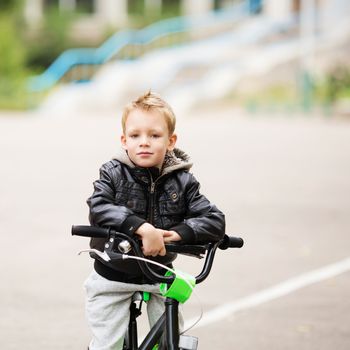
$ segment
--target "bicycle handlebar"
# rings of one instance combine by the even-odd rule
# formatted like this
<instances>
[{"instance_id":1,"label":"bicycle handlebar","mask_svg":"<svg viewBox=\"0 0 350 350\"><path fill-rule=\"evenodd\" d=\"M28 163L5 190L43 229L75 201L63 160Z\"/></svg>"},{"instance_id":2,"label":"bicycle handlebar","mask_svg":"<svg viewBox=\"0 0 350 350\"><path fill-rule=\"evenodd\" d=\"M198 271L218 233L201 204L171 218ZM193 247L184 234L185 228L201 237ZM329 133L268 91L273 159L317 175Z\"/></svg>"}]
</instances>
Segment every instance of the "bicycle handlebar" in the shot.
<instances>
[{"instance_id":1,"label":"bicycle handlebar","mask_svg":"<svg viewBox=\"0 0 350 350\"><path fill-rule=\"evenodd\" d=\"M213 262L215 254L217 248L224 250L231 248L240 248L243 246L244 242L242 238L225 235L223 239L217 242L198 244L185 245L180 243L173 243L165 245L167 251L182 254L187 254L199 257L207 251L203 268L200 274L196 278L196 283L200 283L209 275ZM138 242L126 234L117 232L110 228L103 228L91 226L79 225L73 225L71 231L72 235L87 237L94 237L108 239L113 243L115 238L119 238L129 241L136 256L144 258L144 256ZM146 262L137 260L140 268L145 275L151 280L161 283L172 283L174 279L174 276L164 276L159 274L152 270ZM102 256L102 254L112 262L124 258L127 254L121 254L113 251L112 248L113 244L111 244L108 253L95 254L96 257L102 258L106 261Z\"/></svg>"},{"instance_id":2,"label":"bicycle handlebar","mask_svg":"<svg viewBox=\"0 0 350 350\"><path fill-rule=\"evenodd\" d=\"M71 231L72 235L75 235L87 237L108 238L108 237L110 233L110 229L103 228L99 227L82 225L73 225Z\"/></svg>"},{"instance_id":3,"label":"bicycle handlebar","mask_svg":"<svg viewBox=\"0 0 350 350\"><path fill-rule=\"evenodd\" d=\"M239 248L243 247L244 243L243 239L239 237L237 237L225 235L221 242L219 246L220 249L225 250L229 248Z\"/></svg>"}]
</instances>

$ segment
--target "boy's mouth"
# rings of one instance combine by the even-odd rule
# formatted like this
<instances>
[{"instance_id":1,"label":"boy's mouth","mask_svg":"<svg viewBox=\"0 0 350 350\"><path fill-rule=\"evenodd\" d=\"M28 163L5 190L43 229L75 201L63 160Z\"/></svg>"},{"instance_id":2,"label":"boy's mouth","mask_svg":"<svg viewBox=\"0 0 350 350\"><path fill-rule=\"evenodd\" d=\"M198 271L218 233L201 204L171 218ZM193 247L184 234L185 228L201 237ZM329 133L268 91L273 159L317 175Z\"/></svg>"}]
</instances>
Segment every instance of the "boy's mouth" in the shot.
<instances>
[{"instance_id":1,"label":"boy's mouth","mask_svg":"<svg viewBox=\"0 0 350 350\"><path fill-rule=\"evenodd\" d=\"M148 152L141 152L137 153L137 155L151 155L154 153Z\"/></svg>"}]
</instances>

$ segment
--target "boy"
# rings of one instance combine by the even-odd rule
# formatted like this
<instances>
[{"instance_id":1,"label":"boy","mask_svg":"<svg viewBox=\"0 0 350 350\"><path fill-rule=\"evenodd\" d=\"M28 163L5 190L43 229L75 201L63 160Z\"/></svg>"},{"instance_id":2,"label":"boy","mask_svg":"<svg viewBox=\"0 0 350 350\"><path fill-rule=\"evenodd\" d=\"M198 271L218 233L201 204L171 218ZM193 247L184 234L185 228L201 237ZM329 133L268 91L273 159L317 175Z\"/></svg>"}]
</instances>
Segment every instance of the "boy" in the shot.
<instances>
[{"instance_id":1,"label":"boy","mask_svg":"<svg viewBox=\"0 0 350 350\"><path fill-rule=\"evenodd\" d=\"M116 157L100 168L100 179L94 182L94 192L87 202L90 208L90 224L96 226L111 227L142 241L142 250L145 255L169 267L177 255L167 254L164 243L174 241L193 243L211 241L217 241L224 235L225 225L224 215L199 192L199 184L189 172L191 165L186 154L175 147L177 137L175 133L175 116L170 106L157 94L148 92L125 107L122 119L123 134L121 138L122 150ZM128 325L130 304L132 296L137 290L151 292L152 296L147 305L149 320L152 326L163 312L163 300L159 293L159 285L154 285L144 277L136 262L132 260L121 261L112 269L95 259L94 270L85 283L87 298L86 310L93 337L89 350L122 350L123 338ZM90 243L91 247L103 251L105 239L93 238Z\"/></svg>"}]
</instances>

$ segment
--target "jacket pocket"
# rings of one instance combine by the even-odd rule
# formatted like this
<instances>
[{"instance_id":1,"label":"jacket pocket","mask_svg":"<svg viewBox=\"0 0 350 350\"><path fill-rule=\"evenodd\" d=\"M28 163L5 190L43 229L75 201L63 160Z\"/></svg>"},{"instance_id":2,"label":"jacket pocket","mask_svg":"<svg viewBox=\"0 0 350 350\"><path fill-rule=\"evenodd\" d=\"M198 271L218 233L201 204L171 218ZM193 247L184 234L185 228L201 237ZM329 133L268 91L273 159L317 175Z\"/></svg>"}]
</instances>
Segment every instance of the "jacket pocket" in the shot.
<instances>
[{"instance_id":1,"label":"jacket pocket","mask_svg":"<svg viewBox=\"0 0 350 350\"><path fill-rule=\"evenodd\" d=\"M144 196L143 190L141 186L135 183L123 181L117 185L115 196L115 204L118 205L124 206L128 208L134 212L142 214L146 213L147 207L147 202Z\"/></svg>"},{"instance_id":2,"label":"jacket pocket","mask_svg":"<svg viewBox=\"0 0 350 350\"><path fill-rule=\"evenodd\" d=\"M126 207L128 207L128 208L136 213L146 213L147 208L147 204L146 200L142 199L134 198L129 198L126 203Z\"/></svg>"},{"instance_id":3,"label":"jacket pocket","mask_svg":"<svg viewBox=\"0 0 350 350\"><path fill-rule=\"evenodd\" d=\"M164 193L164 195L160 197L159 203L160 215L165 216L182 216L184 215L186 211L184 196L175 190L170 188L169 190Z\"/></svg>"}]
</instances>

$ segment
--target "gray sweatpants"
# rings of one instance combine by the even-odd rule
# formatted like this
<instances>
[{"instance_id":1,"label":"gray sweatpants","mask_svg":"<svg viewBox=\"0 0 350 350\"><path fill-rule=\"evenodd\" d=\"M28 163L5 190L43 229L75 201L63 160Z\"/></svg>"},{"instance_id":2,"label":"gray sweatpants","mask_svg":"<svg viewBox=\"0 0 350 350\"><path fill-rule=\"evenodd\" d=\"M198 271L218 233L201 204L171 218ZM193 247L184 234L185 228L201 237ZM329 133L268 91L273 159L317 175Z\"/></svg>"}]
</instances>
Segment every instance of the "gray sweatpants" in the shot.
<instances>
[{"instance_id":1,"label":"gray sweatpants","mask_svg":"<svg viewBox=\"0 0 350 350\"><path fill-rule=\"evenodd\" d=\"M101 276L97 272L93 271L84 283L84 287L86 291L86 316L92 332L92 339L88 349L93 350L121 350L123 346L123 342L129 321L129 308L133 294L138 291L143 291L152 293L151 299L147 302L147 310L150 327L156 322L164 311L164 299L159 292L159 285L137 284L122 283L108 280ZM183 323L180 315L180 323Z\"/></svg>"}]
</instances>

